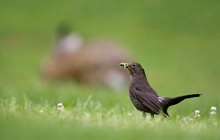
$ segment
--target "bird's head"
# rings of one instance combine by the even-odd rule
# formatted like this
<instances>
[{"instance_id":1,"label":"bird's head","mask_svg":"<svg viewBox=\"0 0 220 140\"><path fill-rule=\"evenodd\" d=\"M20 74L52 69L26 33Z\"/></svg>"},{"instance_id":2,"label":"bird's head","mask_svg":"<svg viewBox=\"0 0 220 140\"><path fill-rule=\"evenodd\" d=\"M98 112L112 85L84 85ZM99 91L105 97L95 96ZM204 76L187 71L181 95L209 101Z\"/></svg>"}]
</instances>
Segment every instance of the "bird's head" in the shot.
<instances>
[{"instance_id":1,"label":"bird's head","mask_svg":"<svg viewBox=\"0 0 220 140\"><path fill-rule=\"evenodd\" d=\"M133 62L129 63L120 63L120 67L121 66L128 70L131 76L144 75L145 77L145 74L144 70L140 64L136 62Z\"/></svg>"}]
</instances>

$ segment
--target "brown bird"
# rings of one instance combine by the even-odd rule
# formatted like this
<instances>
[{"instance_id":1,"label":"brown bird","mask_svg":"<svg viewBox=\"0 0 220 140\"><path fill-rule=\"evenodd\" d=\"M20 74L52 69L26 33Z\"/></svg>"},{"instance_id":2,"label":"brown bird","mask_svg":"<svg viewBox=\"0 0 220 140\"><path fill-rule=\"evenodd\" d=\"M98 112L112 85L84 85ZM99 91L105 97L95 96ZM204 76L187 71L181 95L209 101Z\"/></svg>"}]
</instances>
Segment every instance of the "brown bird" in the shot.
<instances>
[{"instance_id":1,"label":"brown bird","mask_svg":"<svg viewBox=\"0 0 220 140\"><path fill-rule=\"evenodd\" d=\"M199 94L193 94L180 96L172 98L170 97L160 97L150 85L147 80L144 70L140 64L136 62L131 62L133 63L120 63L120 65L128 70L131 76L131 78L129 86L129 90L130 98L134 106L143 113L143 117L146 117L145 113L150 113L152 118L154 118L154 114L160 114L164 116L165 117L169 116L167 109L171 106L179 103L185 99L189 98L198 97L201 95Z\"/></svg>"}]
</instances>

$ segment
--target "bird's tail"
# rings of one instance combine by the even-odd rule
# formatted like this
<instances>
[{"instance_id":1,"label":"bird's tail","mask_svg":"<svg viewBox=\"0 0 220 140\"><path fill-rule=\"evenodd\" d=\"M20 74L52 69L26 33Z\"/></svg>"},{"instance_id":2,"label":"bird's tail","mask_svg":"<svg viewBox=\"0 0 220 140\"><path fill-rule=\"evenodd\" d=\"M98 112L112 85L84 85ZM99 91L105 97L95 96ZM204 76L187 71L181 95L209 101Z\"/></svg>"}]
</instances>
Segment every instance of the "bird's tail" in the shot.
<instances>
[{"instance_id":1,"label":"bird's tail","mask_svg":"<svg viewBox=\"0 0 220 140\"><path fill-rule=\"evenodd\" d=\"M197 97L198 97L202 94L191 94L189 95L185 95L172 98L168 97L164 98L164 100L162 102L163 106L163 110L166 115L169 116L167 112L167 109L171 106L179 103L185 99Z\"/></svg>"}]
</instances>

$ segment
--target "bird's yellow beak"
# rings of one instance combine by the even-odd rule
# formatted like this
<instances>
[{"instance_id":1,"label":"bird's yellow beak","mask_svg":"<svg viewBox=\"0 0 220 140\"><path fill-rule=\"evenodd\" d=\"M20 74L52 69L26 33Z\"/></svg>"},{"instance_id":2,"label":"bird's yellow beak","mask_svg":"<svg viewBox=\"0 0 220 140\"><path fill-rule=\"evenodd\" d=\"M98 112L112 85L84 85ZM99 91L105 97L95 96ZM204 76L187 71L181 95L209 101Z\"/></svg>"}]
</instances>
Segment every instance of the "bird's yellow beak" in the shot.
<instances>
[{"instance_id":1,"label":"bird's yellow beak","mask_svg":"<svg viewBox=\"0 0 220 140\"><path fill-rule=\"evenodd\" d=\"M129 64L127 63L120 63L120 67L121 66L127 69Z\"/></svg>"}]
</instances>

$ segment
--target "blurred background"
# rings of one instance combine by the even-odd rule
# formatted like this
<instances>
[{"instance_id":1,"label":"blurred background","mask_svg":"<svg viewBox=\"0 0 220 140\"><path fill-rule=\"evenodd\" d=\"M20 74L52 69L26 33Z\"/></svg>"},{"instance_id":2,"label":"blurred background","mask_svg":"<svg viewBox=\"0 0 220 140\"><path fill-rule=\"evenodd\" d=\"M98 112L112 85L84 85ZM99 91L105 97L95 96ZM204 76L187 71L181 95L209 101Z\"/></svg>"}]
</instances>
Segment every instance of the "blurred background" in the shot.
<instances>
[{"instance_id":1,"label":"blurred background","mask_svg":"<svg viewBox=\"0 0 220 140\"><path fill-rule=\"evenodd\" d=\"M22 0L17 1L5 0L1 0L0 9L0 94L1 98L5 98L14 96L18 99L23 97L24 94L34 102L37 103L45 99L55 106L57 102L62 102L67 106L72 107L78 98L86 98L91 94L94 100L100 101L104 106L109 107L116 105L121 105L133 109L128 96L128 90L126 86L119 90L113 90L104 86L97 85L93 86L69 80L52 82L44 79L41 74L41 70L47 59L50 59L54 52L54 45L56 41L56 32L59 25L64 22L73 28L74 32L79 33L89 43L98 38L114 41L122 45L124 50L128 51L131 55L130 59L141 63L145 70L149 81L158 94L162 96L173 96L191 93L199 93L203 94L200 100L196 100L195 106L192 106L194 101L183 104L188 109L182 108L183 114L185 110L205 107L208 111L211 105L219 106L220 61L220 7L220 2L216 0L203 0L197 1L186 0L182 1L160 0L122 1L124 0L61 0L36 1ZM176 110L181 108L181 103L178 107L173 108L171 112L182 114Z\"/></svg>"}]
</instances>

